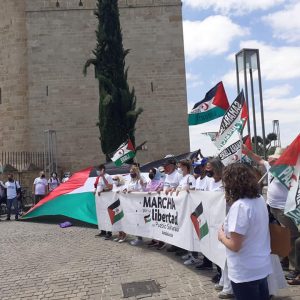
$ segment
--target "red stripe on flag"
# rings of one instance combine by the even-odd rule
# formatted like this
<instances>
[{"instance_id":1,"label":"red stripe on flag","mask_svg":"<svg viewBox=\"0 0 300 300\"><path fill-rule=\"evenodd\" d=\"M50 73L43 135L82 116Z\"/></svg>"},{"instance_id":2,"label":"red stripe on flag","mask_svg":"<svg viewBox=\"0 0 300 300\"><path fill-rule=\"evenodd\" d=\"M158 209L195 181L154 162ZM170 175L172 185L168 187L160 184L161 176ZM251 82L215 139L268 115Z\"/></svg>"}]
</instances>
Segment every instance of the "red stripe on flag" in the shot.
<instances>
[{"instance_id":1,"label":"red stripe on flag","mask_svg":"<svg viewBox=\"0 0 300 300\"><path fill-rule=\"evenodd\" d=\"M222 81L219 83L218 84L217 89L214 100L213 99L213 104L221 108L226 111L228 110L229 106L228 98L227 97Z\"/></svg>"},{"instance_id":2,"label":"red stripe on flag","mask_svg":"<svg viewBox=\"0 0 300 300\"><path fill-rule=\"evenodd\" d=\"M192 214L191 217L192 222L194 226L196 233L199 239L200 239L201 234L200 233L200 224L197 217L196 216Z\"/></svg>"},{"instance_id":3,"label":"red stripe on flag","mask_svg":"<svg viewBox=\"0 0 300 300\"><path fill-rule=\"evenodd\" d=\"M89 177L89 175L93 167L88 168L80 171L73 174L70 179L66 182L59 185L56 189L51 192L37 204L29 210L26 214L30 212L39 207L45 203L52 200L57 197L68 193L84 185L84 184Z\"/></svg>"},{"instance_id":4,"label":"red stripe on flag","mask_svg":"<svg viewBox=\"0 0 300 300\"><path fill-rule=\"evenodd\" d=\"M300 133L295 139L287 148L282 154L279 158L274 164L273 166L282 165L286 165L295 166L297 163L298 157L300 154Z\"/></svg>"}]
</instances>

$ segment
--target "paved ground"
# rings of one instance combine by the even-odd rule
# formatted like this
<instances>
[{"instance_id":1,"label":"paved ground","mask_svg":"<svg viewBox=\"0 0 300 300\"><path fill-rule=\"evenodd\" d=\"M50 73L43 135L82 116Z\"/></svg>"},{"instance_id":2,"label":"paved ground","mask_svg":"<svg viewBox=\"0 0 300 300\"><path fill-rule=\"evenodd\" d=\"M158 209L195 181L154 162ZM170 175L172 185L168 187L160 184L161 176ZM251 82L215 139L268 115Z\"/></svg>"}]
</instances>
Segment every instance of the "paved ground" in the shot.
<instances>
[{"instance_id":1,"label":"paved ground","mask_svg":"<svg viewBox=\"0 0 300 300\"><path fill-rule=\"evenodd\" d=\"M61 229L55 224L21 222L9 221L11 222L0 221L0 299L88 299L123 299L121 284L152 279L157 281L161 287L161 292L146 296L150 299L218 299L212 283L210 282L211 272L199 272L190 267L185 267L179 258L164 251L149 250L145 247L133 247L126 243L121 245L111 241L105 241L99 238L95 238L96 229L87 227L73 227ZM281 296L275 299L295 300L300 298L300 287L296 287L281 291Z\"/></svg>"}]
</instances>

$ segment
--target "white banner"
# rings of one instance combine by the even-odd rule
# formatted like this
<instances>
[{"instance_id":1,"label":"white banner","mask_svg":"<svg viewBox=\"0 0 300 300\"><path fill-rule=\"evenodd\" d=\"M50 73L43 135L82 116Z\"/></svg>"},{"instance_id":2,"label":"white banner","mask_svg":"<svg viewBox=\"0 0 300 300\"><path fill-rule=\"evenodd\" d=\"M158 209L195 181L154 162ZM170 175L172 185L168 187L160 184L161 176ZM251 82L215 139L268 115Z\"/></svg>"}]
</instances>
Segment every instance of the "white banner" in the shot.
<instances>
[{"instance_id":1,"label":"white banner","mask_svg":"<svg viewBox=\"0 0 300 300\"><path fill-rule=\"evenodd\" d=\"M225 247L217 239L219 227L224 223L226 207L223 192L212 192L190 191L190 193L184 192L180 192L178 196L153 193L131 193L127 194L121 193L106 192L96 197L96 206L99 229L109 231L123 231L128 234L155 239L174 245L187 250L201 252L209 259L224 269L225 261Z\"/></svg>"}]
</instances>

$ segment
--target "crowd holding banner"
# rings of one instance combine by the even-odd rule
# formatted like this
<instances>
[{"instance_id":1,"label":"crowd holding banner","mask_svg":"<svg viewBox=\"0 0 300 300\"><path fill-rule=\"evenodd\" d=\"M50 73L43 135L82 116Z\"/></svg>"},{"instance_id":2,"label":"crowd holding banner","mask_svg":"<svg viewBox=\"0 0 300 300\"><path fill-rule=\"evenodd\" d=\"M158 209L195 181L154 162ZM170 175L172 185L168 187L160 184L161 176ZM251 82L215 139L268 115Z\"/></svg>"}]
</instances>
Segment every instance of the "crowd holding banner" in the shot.
<instances>
[{"instance_id":1,"label":"crowd holding banner","mask_svg":"<svg viewBox=\"0 0 300 300\"><path fill-rule=\"evenodd\" d=\"M198 259L198 251L204 255L203 260L196 269L212 269L212 262L218 265L218 274L212 279L216 283L216 289L220 290L219 298L226 299L234 297L239 300L256 299L268 299L270 294L275 294L277 289L286 287L281 266L277 255L271 255L269 225L269 220L266 202L259 194L258 178L252 166L246 166L240 163L243 154L265 167L269 175L269 183L267 203L271 212L270 216L275 217L281 225L286 226L282 220L289 220L293 225L288 228L299 224L300 208L299 176L300 172L300 134L296 139L280 157L275 155L267 163L249 149L251 145L250 136L242 137L243 129L248 119L248 111L242 91L229 107L223 84L219 83L208 92L203 100L197 103L189 115L189 125L201 124L223 116L218 133L208 133L218 151L218 158L212 158L203 164L200 179L206 182L202 191L193 191L195 185L190 178L190 169L187 162L179 162L177 171L174 162L169 161L164 165L165 177L164 187L152 193L145 193L145 181L135 166L130 171L131 180L127 187L117 192L96 193L96 204L99 230L112 233L118 231L121 237L113 240L124 243L127 234L136 235L136 239L132 245L138 245L144 237L152 239L150 246L160 241L164 247L165 243L172 245L170 252L184 253L183 257L194 264ZM300 266L298 262L300 254L300 235L297 228L297 234L291 237L292 251L289 256L291 265L295 270L286 275L289 284L300 284ZM216 160L226 167L222 179L222 171L218 172L215 162ZM283 207L276 206L277 198L284 203ZM123 155L119 148L116 153L117 159ZM275 190L281 191L272 198ZM154 177L149 173L150 180ZM193 164L197 168L197 161Z\"/></svg>"}]
</instances>

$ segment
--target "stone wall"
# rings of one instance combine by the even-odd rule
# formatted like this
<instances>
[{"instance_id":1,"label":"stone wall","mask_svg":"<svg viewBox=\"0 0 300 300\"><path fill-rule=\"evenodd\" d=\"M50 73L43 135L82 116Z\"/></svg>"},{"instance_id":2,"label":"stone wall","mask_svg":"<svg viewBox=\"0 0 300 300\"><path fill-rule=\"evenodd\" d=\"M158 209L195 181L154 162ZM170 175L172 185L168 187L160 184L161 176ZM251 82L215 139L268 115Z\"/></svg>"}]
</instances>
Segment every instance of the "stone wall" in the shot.
<instances>
[{"instance_id":1,"label":"stone wall","mask_svg":"<svg viewBox=\"0 0 300 300\"><path fill-rule=\"evenodd\" d=\"M1 92L0 115L0 147L1 151L24 151L27 147L28 112L27 107L27 61L26 38L26 25L25 5L24 1L16 0L1 0L0 17L0 86Z\"/></svg>"},{"instance_id":2,"label":"stone wall","mask_svg":"<svg viewBox=\"0 0 300 300\"><path fill-rule=\"evenodd\" d=\"M82 73L83 66L96 45L95 32L97 21L93 13L95 6L95 0L83 0L84 8L78 7L78 0L60 0L60 8L55 7L56 0L26 0L26 34L22 33L27 37L27 58L28 80L28 90L24 97L28 96L28 151L43 151L43 131L47 129L57 130L58 164L64 169L74 170L101 162L104 158L100 148L98 128L96 126L98 115L98 83L94 77L94 69L90 69L86 78ZM148 151L139 152L138 159L141 163L160 158L168 153L179 154L189 150L189 138L188 134L185 72L181 10L181 0L119 0L120 14L125 48L131 49L126 62L129 67L129 83L135 87L138 107L142 107L144 111L137 124L136 139L137 145L147 139Z\"/></svg>"}]
</instances>

